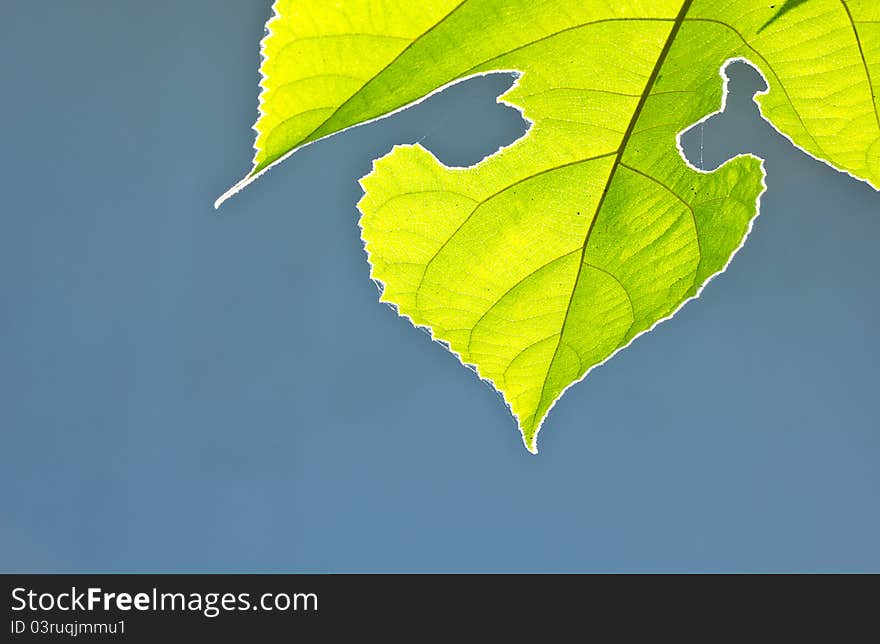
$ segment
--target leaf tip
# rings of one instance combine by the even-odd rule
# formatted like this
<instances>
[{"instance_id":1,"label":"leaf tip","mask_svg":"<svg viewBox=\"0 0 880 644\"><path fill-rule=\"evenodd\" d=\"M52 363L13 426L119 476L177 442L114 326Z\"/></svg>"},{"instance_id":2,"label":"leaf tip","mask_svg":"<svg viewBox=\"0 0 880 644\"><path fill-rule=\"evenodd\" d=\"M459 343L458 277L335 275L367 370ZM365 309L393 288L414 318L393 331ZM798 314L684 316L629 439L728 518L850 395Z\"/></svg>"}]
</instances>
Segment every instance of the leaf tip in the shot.
<instances>
[{"instance_id":1,"label":"leaf tip","mask_svg":"<svg viewBox=\"0 0 880 644\"><path fill-rule=\"evenodd\" d=\"M258 172L255 170L249 173L243 178L227 190L214 201L214 209L217 210L228 200L246 187L258 177L262 174L262 170Z\"/></svg>"},{"instance_id":2,"label":"leaf tip","mask_svg":"<svg viewBox=\"0 0 880 644\"><path fill-rule=\"evenodd\" d=\"M519 423L518 423L525 448L531 455L538 455L537 441L538 433L541 427L526 427Z\"/></svg>"}]
</instances>

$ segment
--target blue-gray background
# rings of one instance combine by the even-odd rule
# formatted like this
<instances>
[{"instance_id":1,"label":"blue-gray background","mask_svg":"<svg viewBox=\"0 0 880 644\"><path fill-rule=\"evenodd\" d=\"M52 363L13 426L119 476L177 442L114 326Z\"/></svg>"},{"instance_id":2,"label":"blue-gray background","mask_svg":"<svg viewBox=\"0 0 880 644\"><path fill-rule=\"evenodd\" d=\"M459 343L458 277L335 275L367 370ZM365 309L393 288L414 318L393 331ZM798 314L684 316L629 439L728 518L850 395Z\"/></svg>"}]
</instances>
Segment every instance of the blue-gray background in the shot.
<instances>
[{"instance_id":1,"label":"blue-gray background","mask_svg":"<svg viewBox=\"0 0 880 644\"><path fill-rule=\"evenodd\" d=\"M0 435L0 568L4 571L297 571L880 570L880 432L877 421L880 194L798 152L759 120L750 97L761 81L747 67L737 68L730 110L704 127L704 163L711 168L738 151L766 156L770 190L749 243L702 297L567 393L545 424L538 458L527 454L500 398L437 345L377 301L356 226L360 176L395 143L420 140L448 163L471 163L522 133L520 116L492 101L511 81L499 77L460 85L406 113L308 148L214 213L211 201L248 168L256 101L258 49L270 3L58 1L10 3L0 24ZM699 158L699 127L687 136L691 158Z\"/></svg>"}]
</instances>

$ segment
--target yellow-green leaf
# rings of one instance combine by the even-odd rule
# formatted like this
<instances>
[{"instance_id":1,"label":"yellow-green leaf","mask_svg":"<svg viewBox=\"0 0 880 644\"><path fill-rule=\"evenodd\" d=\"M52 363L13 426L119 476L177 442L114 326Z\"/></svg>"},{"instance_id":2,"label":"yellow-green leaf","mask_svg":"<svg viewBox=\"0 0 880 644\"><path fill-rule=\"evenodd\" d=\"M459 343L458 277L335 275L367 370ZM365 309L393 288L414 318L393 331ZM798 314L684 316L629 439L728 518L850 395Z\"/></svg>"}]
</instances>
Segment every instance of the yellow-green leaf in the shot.
<instances>
[{"instance_id":1,"label":"yellow-green leaf","mask_svg":"<svg viewBox=\"0 0 880 644\"><path fill-rule=\"evenodd\" d=\"M682 306L726 266L748 233L765 183L761 159L741 155L709 174L690 166L679 151L678 136L690 126L722 108L724 88L718 74L731 59L746 59L763 73L770 89L757 99L764 117L809 154L876 187L880 186L880 3L875 0L791 0L773 6L764 0L443 0L423 4L399 0L278 0L263 46L262 85L254 167L222 200L304 145L397 111L450 84L496 70L516 72L519 80L500 100L521 110L531 124L527 136L470 168L447 168L420 145L397 146L362 179L361 224L374 278L384 285L381 300L393 304L415 324L426 328L501 392L517 419L527 449L536 451L536 436L550 408L570 385Z\"/></svg>"}]
</instances>

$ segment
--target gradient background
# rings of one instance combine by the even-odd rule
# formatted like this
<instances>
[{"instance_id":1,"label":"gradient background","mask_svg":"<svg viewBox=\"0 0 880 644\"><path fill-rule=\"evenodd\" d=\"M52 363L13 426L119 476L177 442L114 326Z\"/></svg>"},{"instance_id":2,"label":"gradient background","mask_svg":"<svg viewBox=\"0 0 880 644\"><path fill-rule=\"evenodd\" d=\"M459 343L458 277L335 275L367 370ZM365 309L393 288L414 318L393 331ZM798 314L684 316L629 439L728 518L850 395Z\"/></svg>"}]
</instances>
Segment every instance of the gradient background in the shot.
<instances>
[{"instance_id":1,"label":"gradient background","mask_svg":"<svg viewBox=\"0 0 880 644\"><path fill-rule=\"evenodd\" d=\"M548 418L537 458L527 453L500 398L437 345L377 301L356 226L359 177L394 144L419 140L449 164L471 164L524 131L518 113L493 102L511 80L500 76L459 85L408 112L309 147L214 213L211 202L249 168L261 36L270 3L57 1L8 4L0 30L0 396L0 571L880 571L880 429L877 421L880 194L798 152L760 120L750 98L762 82L748 67L737 67L729 112L687 135L690 156L712 168L734 153L751 151L767 158L769 192L749 243L702 297L567 393Z\"/></svg>"}]
</instances>

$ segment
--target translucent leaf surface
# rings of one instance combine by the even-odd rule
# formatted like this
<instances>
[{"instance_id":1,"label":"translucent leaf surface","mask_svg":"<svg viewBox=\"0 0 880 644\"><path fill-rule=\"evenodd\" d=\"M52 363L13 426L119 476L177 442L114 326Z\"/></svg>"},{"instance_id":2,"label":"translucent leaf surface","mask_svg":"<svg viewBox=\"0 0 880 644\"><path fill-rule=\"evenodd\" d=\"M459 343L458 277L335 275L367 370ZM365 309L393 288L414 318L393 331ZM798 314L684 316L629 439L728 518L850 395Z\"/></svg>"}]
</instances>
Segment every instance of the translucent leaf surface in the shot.
<instances>
[{"instance_id":1,"label":"translucent leaf surface","mask_svg":"<svg viewBox=\"0 0 880 644\"><path fill-rule=\"evenodd\" d=\"M262 86L254 168L226 197L305 144L397 111L450 84L496 70L517 72L519 81L499 99L521 110L532 126L525 137L470 168L447 168L420 145L397 146L362 179L361 224L374 278L384 285L382 297L417 325L424 326L501 392L517 419L526 447L533 452L543 419L565 390L639 335L670 316L726 266L749 232L765 182L761 160L744 154L708 174L689 165L678 149L681 132L722 108L724 86L718 74L731 59L746 59L763 73L770 89L757 98L763 115L799 147L836 168L880 187L880 120L877 91L880 74L880 3L873 0L801 0L772 4L764 0L446 0L420 4L401 0L278 0L263 46Z\"/></svg>"}]
</instances>

